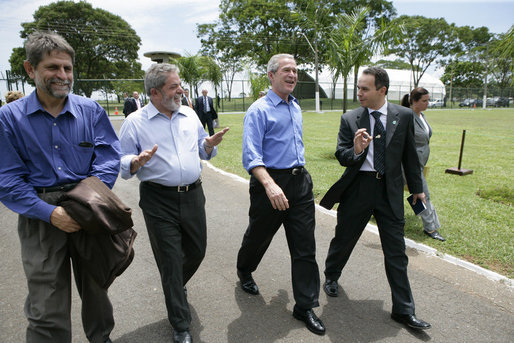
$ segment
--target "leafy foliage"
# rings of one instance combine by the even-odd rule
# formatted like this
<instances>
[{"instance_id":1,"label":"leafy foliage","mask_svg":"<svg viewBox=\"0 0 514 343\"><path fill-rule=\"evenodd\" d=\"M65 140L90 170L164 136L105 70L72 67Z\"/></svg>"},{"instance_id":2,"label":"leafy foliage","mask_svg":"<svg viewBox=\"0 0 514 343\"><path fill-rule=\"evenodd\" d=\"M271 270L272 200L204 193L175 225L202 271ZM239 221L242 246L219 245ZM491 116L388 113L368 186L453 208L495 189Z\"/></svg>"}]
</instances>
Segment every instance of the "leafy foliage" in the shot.
<instances>
[{"instance_id":1,"label":"leafy foliage","mask_svg":"<svg viewBox=\"0 0 514 343\"><path fill-rule=\"evenodd\" d=\"M398 44L392 45L388 53L395 54L408 60L413 76L414 87L418 86L419 81L430 65L435 62L438 58L443 58L449 55L455 48L453 36L454 32L449 24L442 18L436 19L419 16L402 16L398 18L398 22L405 27L405 39Z\"/></svg>"},{"instance_id":2,"label":"leafy foliage","mask_svg":"<svg viewBox=\"0 0 514 343\"><path fill-rule=\"evenodd\" d=\"M140 65L137 61L137 54L141 41L136 33L124 19L102 9L94 8L88 2L59 1L39 8L33 15L35 21L22 24L21 38L25 38L31 33L37 30L44 31L53 31L64 37L75 50L75 57L74 74L76 79L92 79L140 78L144 75ZM89 97L94 90L101 89L105 91L115 89L111 83L90 81L92 82L76 82L74 88L75 93L84 95ZM23 61L25 57L25 48L14 48L10 60L12 72L30 82L23 68Z\"/></svg>"}]
</instances>

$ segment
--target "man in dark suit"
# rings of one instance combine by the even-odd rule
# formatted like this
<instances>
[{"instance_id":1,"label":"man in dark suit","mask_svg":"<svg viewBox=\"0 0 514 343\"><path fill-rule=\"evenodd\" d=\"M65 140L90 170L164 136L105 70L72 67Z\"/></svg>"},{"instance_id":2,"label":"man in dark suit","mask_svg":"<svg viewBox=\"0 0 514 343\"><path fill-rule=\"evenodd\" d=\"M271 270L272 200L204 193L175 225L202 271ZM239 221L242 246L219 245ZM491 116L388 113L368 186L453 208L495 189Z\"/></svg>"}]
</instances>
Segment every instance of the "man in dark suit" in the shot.
<instances>
[{"instance_id":1,"label":"man in dark suit","mask_svg":"<svg viewBox=\"0 0 514 343\"><path fill-rule=\"evenodd\" d=\"M328 296L338 297L338 279L368 221L372 214L376 219L385 259L385 268L392 295L392 319L415 329L430 329L430 324L416 318L414 304L407 273L408 258L405 253L404 228L404 215L402 163L409 189L414 195L414 201L425 201L417 153L415 148L412 110L387 102L386 97L389 85L389 79L385 69L372 67L365 69L358 81L358 96L362 107L342 115L341 119L336 156L341 165L346 167L344 174L329 190L319 204L330 210L335 203L340 202L337 212L337 223L335 235L330 244L325 266L326 280L323 287Z\"/></svg>"},{"instance_id":2,"label":"man in dark suit","mask_svg":"<svg viewBox=\"0 0 514 343\"><path fill-rule=\"evenodd\" d=\"M136 91L133 92L133 96L132 98L128 98L125 102L123 112L125 116L126 117L132 113L143 107L143 103L142 101L139 97L139 93Z\"/></svg>"},{"instance_id":3,"label":"man in dark suit","mask_svg":"<svg viewBox=\"0 0 514 343\"><path fill-rule=\"evenodd\" d=\"M192 101L189 95L189 91L188 89L184 89L184 92L182 97L181 104L190 107L191 109L195 109L193 107Z\"/></svg>"},{"instance_id":4,"label":"man in dark suit","mask_svg":"<svg viewBox=\"0 0 514 343\"><path fill-rule=\"evenodd\" d=\"M213 119L217 119L217 114L214 107L213 103L213 99L207 95L208 91L204 88L202 91L202 96L198 97L195 104L195 110L200 119L204 129L206 124L207 124L209 135L214 135L213 123Z\"/></svg>"}]
</instances>

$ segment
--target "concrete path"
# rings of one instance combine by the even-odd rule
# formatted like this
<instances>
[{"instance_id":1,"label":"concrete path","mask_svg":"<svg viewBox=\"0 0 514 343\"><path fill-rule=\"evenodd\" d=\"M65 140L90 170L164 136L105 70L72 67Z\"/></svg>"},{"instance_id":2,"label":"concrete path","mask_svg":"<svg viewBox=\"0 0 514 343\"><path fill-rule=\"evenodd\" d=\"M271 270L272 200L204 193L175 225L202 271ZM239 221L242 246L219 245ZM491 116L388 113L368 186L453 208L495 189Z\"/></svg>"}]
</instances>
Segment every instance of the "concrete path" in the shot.
<instances>
[{"instance_id":1,"label":"concrete path","mask_svg":"<svg viewBox=\"0 0 514 343\"><path fill-rule=\"evenodd\" d=\"M290 261L283 230L279 231L254 276L260 287L261 295L252 297L240 290L235 271L235 259L246 226L249 200L247 184L205 167L203 172L204 188L207 199L208 231L208 250L203 264L187 286L193 317L192 332L195 342L292 342L411 342L422 341L445 342L512 342L514 338L514 313L512 288L463 268L413 249L407 249L410 260L409 274L419 317L432 323L433 329L420 333L406 329L389 318L391 305L390 294L384 271L379 239L375 234L365 231L341 277L342 293L339 298L329 298L321 291L320 306L316 311L326 325L327 333L323 338L310 333L302 324L291 316L293 301L290 279ZM131 266L109 289L115 311L116 326L112 334L113 342L171 342L172 330L168 322L158 273L150 247L141 212L138 206L138 180L118 180L114 190L134 211L135 230L139 233L135 243L136 256ZM0 342L23 342L26 323L23 313L26 285L21 263L16 226L16 215L2 206L0 210L0 244L1 250L0 281ZM335 217L317 210L317 257L321 272L335 224ZM85 342L80 319L80 300L75 292L73 306L74 342Z\"/></svg>"},{"instance_id":2,"label":"concrete path","mask_svg":"<svg viewBox=\"0 0 514 343\"><path fill-rule=\"evenodd\" d=\"M313 334L290 314L294 304L290 279L290 259L283 230L279 230L254 276L262 294L252 297L240 290L235 268L236 257L248 220L247 214L249 205L248 184L205 166L203 173L203 185L207 200L208 246L206 257L200 269L187 285L193 320L191 329L195 343L326 342L509 342L514 342L514 296L512 287L447 262L436 256L409 247L409 275L419 317L431 323L433 328L424 332L408 330L390 319L391 297L383 266L383 257L378 236L365 230L340 280L341 293L339 298L328 298L321 290L320 307L315 310L327 327L327 334L322 337ZM115 313L116 325L111 337L115 343L172 342L172 330L168 322L159 276L151 250L143 218L138 205L138 179L118 180L114 190L133 210L134 227L138 234L135 244L136 255L132 265L113 284L109 290ZM23 306L26 295L26 283L21 262L19 242L16 229L17 215L0 205L0 343L24 342L26 322L23 312ZM318 209L316 213L317 258L321 272L336 220L334 216ZM81 325L79 296L73 292L73 342L86 342Z\"/></svg>"}]
</instances>

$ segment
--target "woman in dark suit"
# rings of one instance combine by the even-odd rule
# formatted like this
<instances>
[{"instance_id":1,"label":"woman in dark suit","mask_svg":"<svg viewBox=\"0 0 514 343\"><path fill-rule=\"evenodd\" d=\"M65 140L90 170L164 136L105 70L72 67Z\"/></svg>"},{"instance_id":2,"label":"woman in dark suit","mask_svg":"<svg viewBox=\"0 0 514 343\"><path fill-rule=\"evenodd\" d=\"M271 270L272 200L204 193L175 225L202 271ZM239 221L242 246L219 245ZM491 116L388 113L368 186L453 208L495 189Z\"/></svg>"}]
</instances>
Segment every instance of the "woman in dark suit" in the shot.
<instances>
[{"instance_id":1,"label":"woman in dark suit","mask_svg":"<svg viewBox=\"0 0 514 343\"><path fill-rule=\"evenodd\" d=\"M420 215L422 219L425 234L434 239L445 241L438 231L440 224L435 208L431 202L427 183L423 171L428 161L430 151L429 146L429 141L432 134L431 128L422 112L427 109L429 101L429 92L425 89L421 87L416 87L410 94L406 94L402 100L402 105L406 107L411 107L414 113L415 141L416 149L420 163L420 167L423 185L423 190L425 194L426 208Z\"/></svg>"}]
</instances>

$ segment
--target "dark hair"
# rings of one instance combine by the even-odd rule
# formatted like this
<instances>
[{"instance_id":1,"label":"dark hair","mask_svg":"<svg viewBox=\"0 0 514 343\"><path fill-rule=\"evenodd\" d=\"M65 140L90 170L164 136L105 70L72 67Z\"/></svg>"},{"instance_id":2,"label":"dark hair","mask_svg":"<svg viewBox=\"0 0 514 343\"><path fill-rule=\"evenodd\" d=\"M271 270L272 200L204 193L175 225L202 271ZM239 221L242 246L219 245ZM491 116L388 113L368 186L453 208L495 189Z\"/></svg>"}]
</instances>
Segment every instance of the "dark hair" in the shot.
<instances>
[{"instance_id":1,"label":"dark hair","mask_svg":"<svg viewBox=\"0 0 514 343\"><path fill-rule=\"evenodd\" d=\"M373 75L375 78L375 84L376 90L378 90L383 87L386 87L386 91L385 93L387 96L389 85L389 78L387 73L383 68L377 67L367 67L363 72L363 74L369 75Z\"/></svg>"},{"instance_id":2,"label":"dark hair","mask_svg":"<svg viewBox=\"0 0 514 343\"><path fill-rule=\"evenodd\" d=\"M43 58L45 55L49 55L53 51L63 52L69 55L74 63L75 51L64 38L56 33L36 31L29 35L25 43L26 56L29 63L35 68Z\"/></svg>"},{"instance_id":3,"label":"dark hair","mask_svg":"<svg viewBox=\"0 0 514 343\"><path fill-rule=\"evenodd\" d=\"M418 87L414 89L413 89L410 94L410 98L408 93L402 98L401 106L410 107L410 104L411 106L413 102L416 102L420 100L423 95L425 95L429 94L428 90L422 87Z\"/></svg>"}]
</instances>

